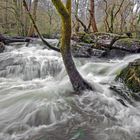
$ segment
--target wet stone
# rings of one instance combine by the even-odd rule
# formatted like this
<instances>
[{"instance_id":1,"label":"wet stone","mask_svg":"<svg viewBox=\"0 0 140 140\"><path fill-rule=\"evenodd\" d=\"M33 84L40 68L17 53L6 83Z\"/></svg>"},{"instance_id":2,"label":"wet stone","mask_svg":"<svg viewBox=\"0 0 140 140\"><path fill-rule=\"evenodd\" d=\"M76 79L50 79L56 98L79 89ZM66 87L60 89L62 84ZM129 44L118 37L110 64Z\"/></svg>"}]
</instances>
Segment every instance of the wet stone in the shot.
<instances>
[{"instance_id":1,"label":"wet stone","mask_svg":"<svg viewBox=\"0 0 140 140\"><path fill-rule=\"evenodd\" d=\"M116 78L116 81L118 81L124 84L124 86L125 86L132 92L130 92L133 97L137 100L138 99L140 99L140 59L136 59L135 61L129 63L129 65L123 69L120 73Z\"/></svg>"},{"instance_id":2,"label":"wet stone","mask_svg":"<svg viewBox=\"0 0 140 140\"><path fill-rule=\"evenodd\" d=\"M0 53L4 52L5 48L5 46L1 41L0 43Z\"/></svg>"}]
</instances>

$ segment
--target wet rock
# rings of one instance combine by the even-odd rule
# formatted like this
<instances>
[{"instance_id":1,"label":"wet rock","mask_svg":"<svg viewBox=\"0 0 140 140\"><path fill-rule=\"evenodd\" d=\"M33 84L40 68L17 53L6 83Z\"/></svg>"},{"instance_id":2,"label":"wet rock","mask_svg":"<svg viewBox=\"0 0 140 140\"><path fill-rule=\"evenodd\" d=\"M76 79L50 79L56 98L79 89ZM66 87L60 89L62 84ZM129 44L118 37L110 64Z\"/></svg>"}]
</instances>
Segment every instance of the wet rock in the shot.
<instances>
[{"instance_id":1,"label":"wet rock","mask_svg":"<svg viewBox=\"0 0 140 140\"><path fill-rule=\"evenodd\" d=\"M120 39L116 40L112 46L110 46L110 48L107 52L107 58L121 58L127 55L135 53L140 53L140 41L136 39L128 38L122 38L124 39Z\"/></svg>"},{"instance_id":2,"label":"wet rock","mask_svg":"<svg viewBox=\"0 0 140 140\"><path fill-rule=\"evenodd\" d=\"M96 36L92 33L86 34L88 33L79 33L76 35L74 34L71 39L77 42L90 43L94 43L96 39Z\"/></svg>"},{"instance_id":3,"label":"wet rock","mask_svg":"<svg viewBox=\"0 0 140 140\"><path fill-rule=\"evenodd\" d=\"M107 51L106 50L106 54L105 57L110 59L113 58L122 58L127 55L132 54L129 52L124 50L118 49L111 49Z\"/></svg>"},{"instance_id":4,"label":"wet rock","mask_svg":"<svg viewBox=\"0 0 140 140\"><path fill-rule=\"evenodd\" d=\"M125 37L117 34L109 33L95 33L96 39L97 48L98 47L103 47L104 48L105 47L110 48L114 42L120 38L121 38Z\"/></svg>"},{"instance_id":5,"label":"wet rock","mask_svg":"<svg viewBox=\"0 0 140 140\"><path fill-rule=\"evenodd\" d=\"M129 63L129 65L120 72L120 73L116 78L117 81L119 81L125 85L131 92L130 92L134 98L140 100L140 59L138 59L133 62Z\"/></svg>"},{"instance_id":6,"label":"wet rock","mask_svg":"<svg viewBox=\"0 0 140 140\"><path fill-rule=\"evenodd\" d=\"M88 45L82 44L84 45L78 44L74 44L76 45L72 45L72 53L74 57L83 57L88 58L86 57L91 57L91 53L92 49L91 45L87 44Z\"/></svg>"},{"instance_id":7,"label":"wet rock","mask_svg":"<svg viewBox=\"0 0 140 140\"><path fill-rule=\"evenodd\" d=\"M120 39L113 44L112 48L115 49L123 50L131 53L139 53L140 51L140 41L136 39L126 38L124 39Z\"/></svg>"},{"instance_id":8,"label":"wet rock","mask_svg":"<svg viewBox=\"0 0 140 140\"><path fill-rule=\"evenodd\" d=\"M94 56L98 57L98 58L102 57L106 55L106 51L97 49L94 49L94 45L96 44L92 43L94 44L79 43L78 44L76 43L72 45L72 53L74 57L81 57L88 58Z\"/></svg>"},{"instance_id":9,"label":"wet rock","mask_svg":"<svg viewBox=\"0 0 140 140\"><path fill-rule=\"evenodd\" d=\"M110 46L112 42L114 39L122 38L125 36L111 33L103 33L99 32L97 33L88 33L90 34L84 33L80 33L76 35L74 35L72 36L72 40L76 41L77 42L90 43L88 44L95 43L96 43L97 47L103 46L106 47Z\"/></svg>"},{"instance_id":10,"label":"wet rock","mask_svg":"<svg viewBox=\"0 0 140 140\"><path fill-rule=\"evenodd\" d=\"M1 53L5 50L5 46L4 43L0 42L0 53Z\"/></svg>"},{"instance_id":11,"label":"wet rock","mask_svg":"<svg viewBox=\"0 0 140 140\"><path fill-rule=\"evenodd\" d=\"M117 45L114 46L113 44L118 40L122 39L127 38L129 37L126 35L121 35L110 33L103 33L97 32L99 33L92 33L88 34L84 33L80 33L77 35L73 36L73 40L77 41L76 42L75 45L72 46L73 49L72 50L75 57L90 57L94 56L101 57L110 58L123 57L131 53L128 49L124 49L117 47Z\"/></svg>"}]
</instances>

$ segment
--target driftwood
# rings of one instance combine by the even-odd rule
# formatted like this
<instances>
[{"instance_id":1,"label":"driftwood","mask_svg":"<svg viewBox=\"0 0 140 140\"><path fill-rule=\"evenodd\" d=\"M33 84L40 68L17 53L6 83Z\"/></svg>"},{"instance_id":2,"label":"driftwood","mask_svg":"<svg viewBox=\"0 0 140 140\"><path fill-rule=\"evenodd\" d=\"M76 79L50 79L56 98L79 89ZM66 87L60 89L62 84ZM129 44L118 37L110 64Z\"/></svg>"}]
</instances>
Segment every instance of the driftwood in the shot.
<instances>
[{"instance_id":1,"label":"driftwood","mask_svg":"<svg viewBox=\"0 0 140 140\"><path fill-rule=\"evenodd\" d=\"M27 37L7 37L1 34L0 35L0 42L1 42L5 45L7 45L11 43L20 42L30 42L31 40L31 38Z\"/></svg>"}]
</instances>

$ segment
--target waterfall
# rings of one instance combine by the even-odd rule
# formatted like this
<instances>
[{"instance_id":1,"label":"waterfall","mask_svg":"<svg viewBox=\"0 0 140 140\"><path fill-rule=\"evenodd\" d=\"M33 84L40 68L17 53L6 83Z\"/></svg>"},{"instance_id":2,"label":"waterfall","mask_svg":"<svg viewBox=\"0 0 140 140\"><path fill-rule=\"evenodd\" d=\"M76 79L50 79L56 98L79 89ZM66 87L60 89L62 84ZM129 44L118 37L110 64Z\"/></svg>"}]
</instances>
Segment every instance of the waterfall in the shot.
<instances>
[{"instance_id":1,"label":"waterfall","mask_svg":"<svg viewBox=\"0 0 140 140\"><path fill-rule=\"evenodd\" d=\"M92 84L94 84L97 90L95 91L87 91L80 96L74 95L72 87L65 70L60 54L51 50L43 49L42 45L36 44L30 44L30 46L21 45L11 48L14 46L7 46L7 49L4 53L0 54L0 140L140 140L140 105L137 101L134 106L123 99L127 107L122 104L118 101L121 97L113 93L113 91L109 89L110 83L113 82L117 72L124 68L129 62L140 57L139 55L131 55L126 57L122 60L93 60L82 58L84 59L74 59L77 67L79 71L83 76L86 79Z\"/></svg>"}]
</instances>

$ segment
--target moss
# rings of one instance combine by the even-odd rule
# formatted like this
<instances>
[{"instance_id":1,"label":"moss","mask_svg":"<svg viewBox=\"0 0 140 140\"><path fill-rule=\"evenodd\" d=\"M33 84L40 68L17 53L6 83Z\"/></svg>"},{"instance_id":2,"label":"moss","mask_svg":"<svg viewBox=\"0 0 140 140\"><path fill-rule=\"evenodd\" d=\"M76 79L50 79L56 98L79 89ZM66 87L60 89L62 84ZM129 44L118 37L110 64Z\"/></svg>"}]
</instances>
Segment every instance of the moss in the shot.
<instances>
[{"instance_id":1,"label":"moss","mask_svg":"<svg viewBox=\"0 0 140 140\"><path fill-rule=\"evenodd\" d=\"M95 42L95 38L94 34L90 33L92 34L83 33L85 32L81 32L77 34L78 38L79 36L80 42L88 43L91 44L89 43L94 43Z\"/></svg>"},{"instance_id":2,"label":"moss","mask_svg":"<svg viewBox=\"0 0 140 140\"><path fill-rule=\"evenodd\" d=\"M132 91L138 93L136 92L140 92L140 65L134 65L135 63L136 62L132 63L134 62L130 63L127 67L123 69L119 75L117 76L116 80L120 80ZM139 61L138 59L137 61Z\"/></svg>"},{"instance_id":3,"label":"moss","mask_svg":"<svg viewBox=\"0 0 140 140\"><path fill-rule=\"evenodd\" d=\"M89 43L94 43L94 41L89 34L85 34L82 39L84 41L82 42Z\"/></svg>"},{"instance_id":4,"label":"moss","mask_svg":"<svg viewBox=\"0 0 140 140\"><path fill-rule=\"evenodd\" d=\"M120 43L122 46L126 46L131 47L133 43L134 44L135 43L140 44L140 41L138 39L124 38L125 39L121 39L117 41L119 45Z\"/></svg>"},{"instance_id":5,"label":"moss","mask_svg":"<svg viewBox=\"0 0 140 140\"><path fill-rule=\"evenodd\" d=\"M111 33L101 32L98 32L94 33L94 35L99 36L105 36L116 37L121 35Z\"/></svg>"}]
</instances>

